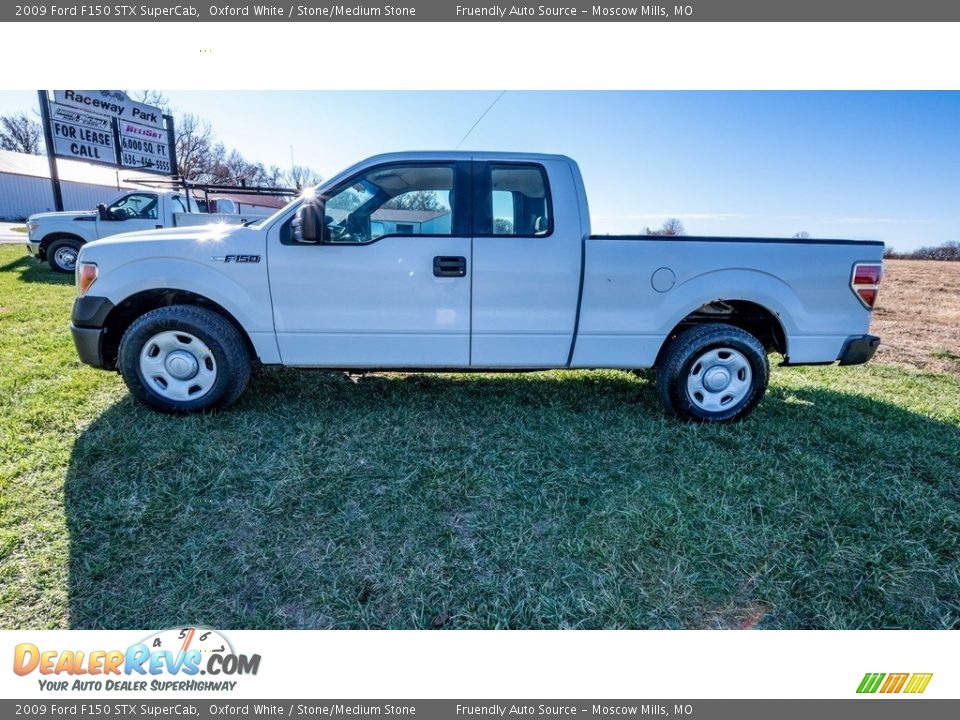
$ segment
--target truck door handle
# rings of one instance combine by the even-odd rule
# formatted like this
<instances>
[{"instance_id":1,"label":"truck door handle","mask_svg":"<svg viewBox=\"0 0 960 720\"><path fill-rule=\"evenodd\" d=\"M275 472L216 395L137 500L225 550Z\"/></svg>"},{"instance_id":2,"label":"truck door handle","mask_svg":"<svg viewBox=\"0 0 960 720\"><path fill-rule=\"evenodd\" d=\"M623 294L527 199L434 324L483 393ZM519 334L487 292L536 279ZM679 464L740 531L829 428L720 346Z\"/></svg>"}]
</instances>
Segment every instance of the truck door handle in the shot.
<instances>
[{"instance_id":1,"label":"truck door handle","mask_svg":"<svg viewBox=\"0 0 960 720\"><path fill-rule=\"evenodd\" d=\"M466 274L466 258L462 256L436 256L433 260L433 274L438 277L464 277Z\"/></svg>"}]
</instances>

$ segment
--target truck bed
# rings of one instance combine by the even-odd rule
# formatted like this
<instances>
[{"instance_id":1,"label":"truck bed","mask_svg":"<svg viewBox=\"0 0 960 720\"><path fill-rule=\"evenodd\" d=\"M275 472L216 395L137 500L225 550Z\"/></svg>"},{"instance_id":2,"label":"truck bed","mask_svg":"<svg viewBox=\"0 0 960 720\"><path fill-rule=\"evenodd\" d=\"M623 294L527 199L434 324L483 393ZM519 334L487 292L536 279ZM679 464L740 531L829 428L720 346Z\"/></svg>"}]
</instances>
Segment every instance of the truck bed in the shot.
<instances>
[{"instance_id":1,"label":"truck bed","mask_svg":"<svg viewBox=\"0 0 960 720\"><path fill-rule=\"evenodd\" d=\"M787 361L794 364L829 362L836 359L849 335L868 331L870 315L851 289L851 274L855 263L882 261L883 242L834 239L769 238L702 236L592 235L584 246L584 281L573 367L626 367L630 361L653 365L665 339L684 317L713 302L749 302L774 314L787 341Z\"/></svg>"}]
</instances>

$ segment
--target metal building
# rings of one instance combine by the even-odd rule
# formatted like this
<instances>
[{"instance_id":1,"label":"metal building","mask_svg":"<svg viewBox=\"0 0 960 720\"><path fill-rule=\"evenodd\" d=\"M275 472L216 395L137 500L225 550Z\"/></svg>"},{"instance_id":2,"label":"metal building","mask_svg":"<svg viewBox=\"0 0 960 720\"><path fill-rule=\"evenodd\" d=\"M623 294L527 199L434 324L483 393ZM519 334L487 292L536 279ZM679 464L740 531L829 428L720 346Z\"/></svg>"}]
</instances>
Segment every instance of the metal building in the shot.
<instances>
[{"instance_id":1,"label":"metal building","mask_svg":"<svg viewBox=\"0 0 960 720\"><path fill-rule=\"evenodd\" d=\"M24 221L30 214L55 210L47 157L0 150L0 221ZM57 159L65 211L92 210L100 203L108 204L121 193L131 189L149 190L151 186L134 183L130 180L163 179L163 176L146 177L142 171L117 169L71 160ZM225 191L208 193L212 205L210 212L268 215L283 207L291 198L266 195L238 195ZM200 192L196 197L198 201L206 196Z\"/></svg>"},{"instance_id":2,"label":"metal building","mask_svg":"<svg viewBox=\"0 0 960 720\"><path fill-rule=\"evenodd\" d=\"M23 221L29 214L55 210L47 157L0 150L0 220ZM140 187L129 179L144 176L140 172L114 169L71 160L59 159L58 166L65 210L92 210L100 203L107 203L125 190Z\"/></svg>"}]
</instances>

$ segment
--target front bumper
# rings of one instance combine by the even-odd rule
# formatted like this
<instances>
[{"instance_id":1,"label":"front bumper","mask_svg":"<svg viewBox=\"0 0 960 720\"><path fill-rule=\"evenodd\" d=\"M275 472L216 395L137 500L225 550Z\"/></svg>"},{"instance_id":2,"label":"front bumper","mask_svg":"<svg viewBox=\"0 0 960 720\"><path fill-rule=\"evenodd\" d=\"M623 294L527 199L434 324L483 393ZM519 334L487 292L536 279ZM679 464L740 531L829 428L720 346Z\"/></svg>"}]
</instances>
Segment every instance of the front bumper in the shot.
<instances>
[{"instance_id":1,"label":"front bumper","mask_svg":"<svg viewBox=\"0 0 960 720\"><path fill-rule=\"evenodd\" d=\"M31 240L26 243L26 247L29 254L35 258L42 260L41 253L41 245L39 242L35 242Z\"/></svg>"},{"instance_id":2,"label":"front bumper","mask_svg":"<svg viewBox=\"0 0 960 720\"><path fill-rule=\"evenodd\" d=\"M106 298L95 296L83 296L75 299L72 312L71 332L76 349L82 362L100 369L112 369L111 365L105 360L103 353L103 337L106 331L104 327L107 316L114 307L112 302Z\"/></svg>"},{"instance_id":3,"label":"front bumper","mask_svg":"<svg viewBox=\"0 0 960 720\"><path fill-rule=\"evenodd\" d=\"M873 357L880 343L880 338L872 335L863 335L861 336L853 336L847 339L837 359L840 366L854 365L866 363Z\"/></svg>"},{"instance_id":4,"label":"front bumper","mask_svg":"<svg viewBox=\"0 0 960 720\"><path fill-rule=\"evenodd\" d=\"M70 328L75 346L80 359L85 364L101 369L106 369L101 350L101 343L104 332L104 328L90 328L80 327L71 322Z\"/></svg>"}]
</instances>

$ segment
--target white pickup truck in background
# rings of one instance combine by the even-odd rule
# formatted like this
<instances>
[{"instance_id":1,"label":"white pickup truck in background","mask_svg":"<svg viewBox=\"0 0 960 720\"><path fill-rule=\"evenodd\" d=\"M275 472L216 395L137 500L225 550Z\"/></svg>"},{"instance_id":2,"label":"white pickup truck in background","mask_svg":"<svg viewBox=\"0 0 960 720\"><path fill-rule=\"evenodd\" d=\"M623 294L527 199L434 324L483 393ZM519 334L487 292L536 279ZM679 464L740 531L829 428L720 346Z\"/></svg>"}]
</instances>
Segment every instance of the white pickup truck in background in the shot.
<instances>
[{"instance_id":1,"label":"white pickup truck in background","mask_svg":"<svg viewBox=\"0 0 960 720\"><path fill-rule=\"evenodd\" d=\"M44 212L32 215L27 219L28 251L40 261L46 260L54 271L73 273L80 248L85 243L120 233L218 223L240 224L260 219L271 211L256 211L210 213L204 211L203 202L180 190L160 190L146 189L124 193L110 203L91 211ZM229 202L218 203L235 211L237 204Z\"/></svg>"},{"instance_id":2,"label":"white pickup truck in background","mask_svg":"<svg viewBox=\"0 0 960 720\"><path fill-rule=\"evenodd\" d=\"M81 360L96 367L119 370L133 395L149 406L166 412L190 412L226 406L240 397L254 364L361 370L532 370L552 368L656 368L657 392L665 408L682 418L721 423L745 417L767 391L770 352L780 353L785 364L856 364L870 360L880 339L867 334L882 272L882 243L839 240L592 235L586 195L577 163L564 156L507 153L413 152L378 156L359 163L254 226L168 229L122 235L91 243L81 248L71 329Z\"/></svg>"}]
</instances>

